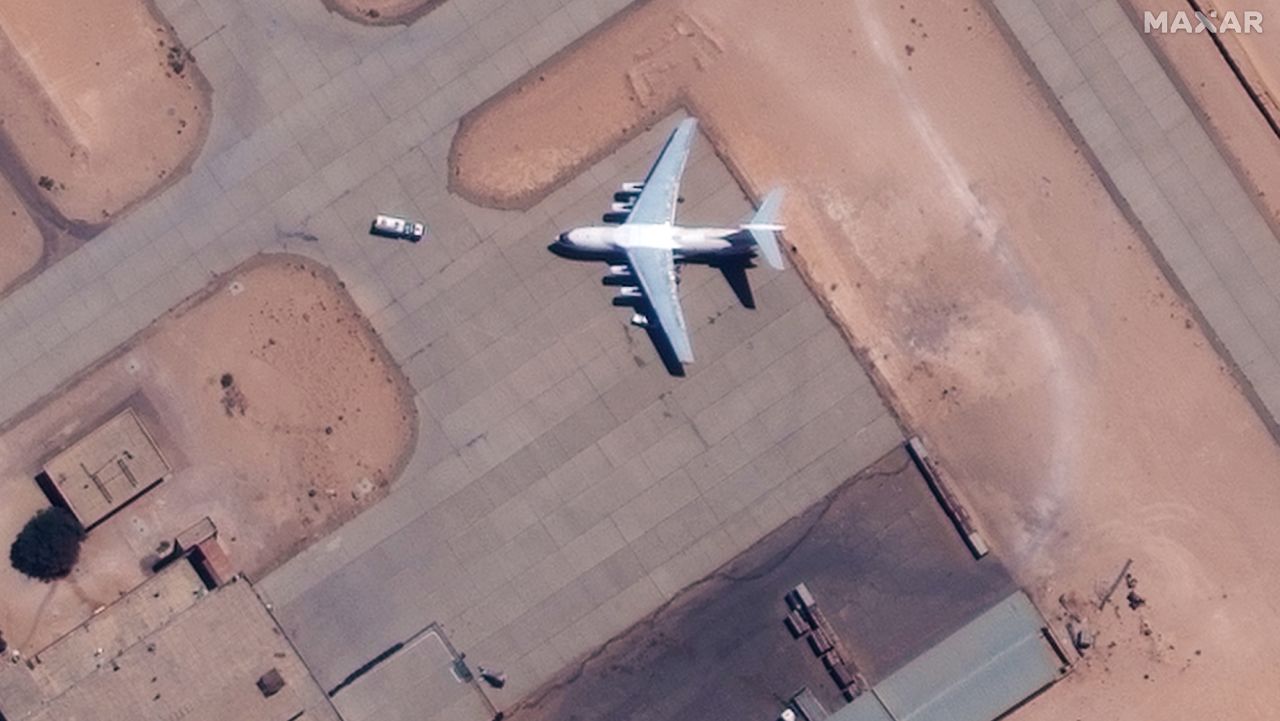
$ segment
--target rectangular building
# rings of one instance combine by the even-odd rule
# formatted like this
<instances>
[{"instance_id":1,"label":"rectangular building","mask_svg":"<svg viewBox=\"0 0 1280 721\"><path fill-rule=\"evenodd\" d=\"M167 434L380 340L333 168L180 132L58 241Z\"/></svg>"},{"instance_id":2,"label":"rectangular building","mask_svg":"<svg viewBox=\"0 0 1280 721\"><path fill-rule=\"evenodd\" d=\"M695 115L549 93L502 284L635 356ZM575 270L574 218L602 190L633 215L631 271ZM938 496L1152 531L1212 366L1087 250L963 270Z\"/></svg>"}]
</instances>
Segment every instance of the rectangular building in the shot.
<instances>
[{"instance_id":1,"label":"rectangular building","mask_svg":"<svg viewBox=\"0 0 1280 721\"><path fill-rule=\"evenodd\" d=\"M48 460L38 480L53 504L64 506L74 514L87 531L166 478L171 470L163 455L133 409L127 408Z\"/></svg>"},{"instance_id":2,"label":"rectangular building","mask_svg":"<svg viewBox=\"0 0 1280 721\"><path fill-rule=\"evenodd\" d=\"M1018 590L876 685L870 691L831 716L829 721L994 721L1057 681L1069 670L1068 661L1047 632L1045 620L1023 592Z\"/></svg>"},{"instance_id":3,"label":"rectangular building","mask_svg":"<svg viewBox=\"0 0 1280 721\"><path fill-rule=\"evenodd\" d=\"M9 721L102 721L122 719L179 719L197 721L341 721L324 691L320 688L247 581L238 578L210 592L189 563L182 561L171 565L45 649L16 663L0 663L0 716Z\"/></svg>"}]
</instances>

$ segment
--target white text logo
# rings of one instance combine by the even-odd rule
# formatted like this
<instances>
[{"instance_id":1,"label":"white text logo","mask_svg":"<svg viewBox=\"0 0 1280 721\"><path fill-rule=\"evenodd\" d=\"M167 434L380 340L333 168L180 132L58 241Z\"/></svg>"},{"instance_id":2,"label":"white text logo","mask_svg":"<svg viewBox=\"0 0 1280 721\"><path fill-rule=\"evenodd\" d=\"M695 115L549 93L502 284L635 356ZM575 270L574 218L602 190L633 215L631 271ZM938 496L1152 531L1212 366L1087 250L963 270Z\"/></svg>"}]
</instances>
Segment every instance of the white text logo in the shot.
<instances>
[{"instance_id":1,"label":"white text logo","mask_svg":"<svg viewBox=\"0 0 1280 721\"><path fill-rule=\"evenodd\" d=\"M1262 33L1262 13L1258 11L1227 11L1221 14L1214 10L1204 12L1198 11L1191 13L1184 11L1171 12L1167 11L1154 12L1145 10L1143 20L1143 32L1148 34L1153 32L1166 33L1202 33L1207 31L1212 34L1227 33Z\"/></svg>"}]
</instances>

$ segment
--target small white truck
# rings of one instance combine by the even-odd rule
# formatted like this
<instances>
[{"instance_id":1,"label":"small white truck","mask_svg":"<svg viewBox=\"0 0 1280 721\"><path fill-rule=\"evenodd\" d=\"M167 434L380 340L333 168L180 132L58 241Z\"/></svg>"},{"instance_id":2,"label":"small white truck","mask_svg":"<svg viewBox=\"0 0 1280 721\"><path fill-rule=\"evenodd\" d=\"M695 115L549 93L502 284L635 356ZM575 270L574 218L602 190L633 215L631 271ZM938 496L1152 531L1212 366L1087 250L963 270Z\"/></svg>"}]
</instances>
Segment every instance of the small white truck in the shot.
<instances>
[{"instance_id":1,"label":"small white truck","mask_svg":"<svg viewBox=\"0 0 1280 721\"><path fill-rule=\"evenodd\" d=\"M378 214L369 228L371 234L417 242L421 240L425 231L424 224L395 216Z\"/></svg>"}]
</instances>

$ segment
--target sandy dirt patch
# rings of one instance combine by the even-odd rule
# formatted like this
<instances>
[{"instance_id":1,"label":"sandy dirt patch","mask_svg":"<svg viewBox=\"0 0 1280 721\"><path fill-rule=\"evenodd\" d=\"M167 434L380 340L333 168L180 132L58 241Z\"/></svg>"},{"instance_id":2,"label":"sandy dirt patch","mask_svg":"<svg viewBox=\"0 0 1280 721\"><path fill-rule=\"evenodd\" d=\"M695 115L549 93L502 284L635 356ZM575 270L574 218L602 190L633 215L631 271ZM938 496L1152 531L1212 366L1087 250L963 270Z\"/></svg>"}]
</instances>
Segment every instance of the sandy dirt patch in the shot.
<instances>
[{"instance_id":1,"label":"sandy dirt patch","mask_svg":"<svg viewBox=\"0 0 1280 721\"><path fill-rule=\"evenodd\" d=\"M165 316L70 387L8 426L0 437L0 482L6 503L0 518L0 537L12 537L42 500L33 479L43 460L125 406L134 407L174 470L173 476L89 533L81 564L69 579L50 585L30 581L2 563L0 582L7 596L0 608L0 629L23 650L37 649L143 579L159 545L207 515L213 520L234 566L255 579L383 496L412 450L418 421L410 389L336 277L325 268L294 256L263 256L213 282L206 291Z\"/></svg>"},{"instance_id":2,"label":"sandy dirt patch","mask_svg":"<svg viewBox=\"0 0 1280 721\"><path fill-rule=\"evenodd\" d=\"M851 338L907 424L922 433L970 498L998 551L1047 612L1061 619L1060 596L1099 632L1098 646L1071 679L1015 714L1025 719L1105 718L1271 718L1280 701L1277 614L1280 578L1270 558L1280 538L1273 516L1280 497L1274 478L1280 452L1139 238L1124 219L981 4L871 1L808 3L805 12L748 0L653 0L542 67L465 122L455 143L453 183L469 197L511 205L527 205L612 148L673 97L691 107L744 184L756 191L778 183L792 190L784 212L793 258ZM1135 610L1088 605L1129 557L1146 604ZM703 48L653 55L656 37Z\"/></svg>"},{"instance_id":3,"label":"sandy dirt patch","mask_svg":"<svg viewBox=\"0 0 1280 721\"><path fill-rule=\"evenodd\" d=\"M322 0L326 8L356 22L372 25L381 25L410 24L443 3L446 0Z\"/></svg>"},{"instance_id":4,"label":"sandy dirt patch","mask_svg":"<svg viewBox=\"0 0 1280 721\"><path fill-rule=\"evenodd\" d=\"M43 257L44 243L39 229L9 183L0 175L0 298L22 279L35 269Z\"/></svg>"},{"instance_id":5,"label":"sandy dirt patch","mask_svg":"<svg viewBox=\"0 0 1280 721\"><path fill-rule=\"evenodd\" d=\"M0 159L8 164L11 180L33 184L65 222L93 229L183 173L201 145L207 129L210 89L169 27L146 0L99 0L89 3L72 0L53 0L38 3L0 2L0 95L7 99L0 107L5 149Z\"/></svg>"},{"instance_id":6,"label":"sandy dirt patch","mask_svg":"<svg viewBox=\"0 0 1280 721\"><path fill-rule=\"evenodd\" d=\"M527 209L555 188L673 110L680 101L689 102L686 85L723 56L723 43L685 12L676 2L634 4L580 41L575 52L563 53L529 74L466 116L450 150L450 190L477 204L509 209ZM531 130L507 132L527 121ZM614 46L626 49L611 53Z\"/></svg>"}]
</instances>

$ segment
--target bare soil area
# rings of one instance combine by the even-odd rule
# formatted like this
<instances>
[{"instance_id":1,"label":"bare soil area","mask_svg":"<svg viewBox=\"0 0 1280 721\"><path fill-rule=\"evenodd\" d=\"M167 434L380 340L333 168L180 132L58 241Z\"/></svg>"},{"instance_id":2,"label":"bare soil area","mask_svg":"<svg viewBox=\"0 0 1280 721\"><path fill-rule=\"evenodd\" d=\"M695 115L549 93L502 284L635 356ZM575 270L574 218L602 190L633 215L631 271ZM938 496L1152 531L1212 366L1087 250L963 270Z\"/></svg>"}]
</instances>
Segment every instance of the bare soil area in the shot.
<instances>
[{"instance_id":1,"label":"bare soil area","mask_svg":"<svg viewBox=\"0 0 1280 721\"><path fill-rule=\"evenodd\" d=\"M603 27L465 120L454 145L454 187L468 197L514 207L531 204L676 102L689 106L745 185L757 192L778 183L791 189L784 215L794 259L874 372L892 403L959 481L999 552L1049 615L1079 614L1098 633L1097 644L1070 679L1014 714L1019 719L1209 718L1271 719L1280 704L1280 630L1274 626L1280 582L1272 557L1280 539L1273 511L1280 506L1280 451L1141 241L1124 219L981 4L885 1L811 2L801 14L783 4L733 0L652 0ZM1109 605L1103 612L1093 603L1130 557L1143 606Z\"/></svg>"},{"instance_id":2,"label":"bare soil area","mask_svg":"<svg viewBox=\"0 0 1280 721\"><path fill-rule=\"evenodd\" d=\"M11 538L35 509L45 503L33 479L45 459L127 405L136 410L174 470L174 475L89 533L78 568L68 579L49 585L34 582L0 563L0 587L6 589L0 624L10 642L26 651L37 649L144 579L161 543L208 515L213 520L235 568L256 579L382 496L403 467L416 437L417 419L409 387L332 271L295 256L264 256L216 280L204 291L167 315L55 397L38 406L0 433L0 489L6 501L0 514L0 536Z\"/></svg>"},{"instance_id":3,"label":"bare soil area","mask_svg":"<svg viewBox=\"0 0 1280 721\"><path fill-rule=\"evenodd\" d=\"M72 0L51 0L42 3L0 2L0 94L7 100L0 108L5 152L0 155L13 182L27 182L36 187L63 222L89 229L100 225L184 172L200 146L207 130L210 95L208 85L171 29L147 0L99 0L89 3Z\"/></svg>"},{"instance_id":4,"label":"bare soil area","mask_svg":"<svg viewBox=\"0 0 1280 721\"><path fill-rule=\"evenodd\" d=\"M525 209L661 117L669 115L680 102L697 101L696 94L687 92L689 84L696 79L708 80L706 72L724 55L723 43L685 12L679 3L656 2L633 5L579 42L574 51L560 54L466 116L450 150L450 190L477 204L508 209ZM531 129L509 132L525 122ZM615 46L626 50L611 53Z\"/></svg>"},{"instance_id":5,"label":"bare soil area","mask_svg":"<svg viewBox=\"0 0 1280 721\"><path fill-rule=\"evenodd\" d=\"M322 0L328 9L356 22L371 25L381 25L410 24L443 3L446 0Z\"/></svg>"},{"instance_id":6,"label":"bare soil area","mask_svg":"<svg viewBox=\"0 0 1280 721\"><path fill-rule=\"evenodd\" d=\"M0 175L0 298L37 267L44 255L44 242L39 229L9 183Z\"/></svg>"}]
</instances>

